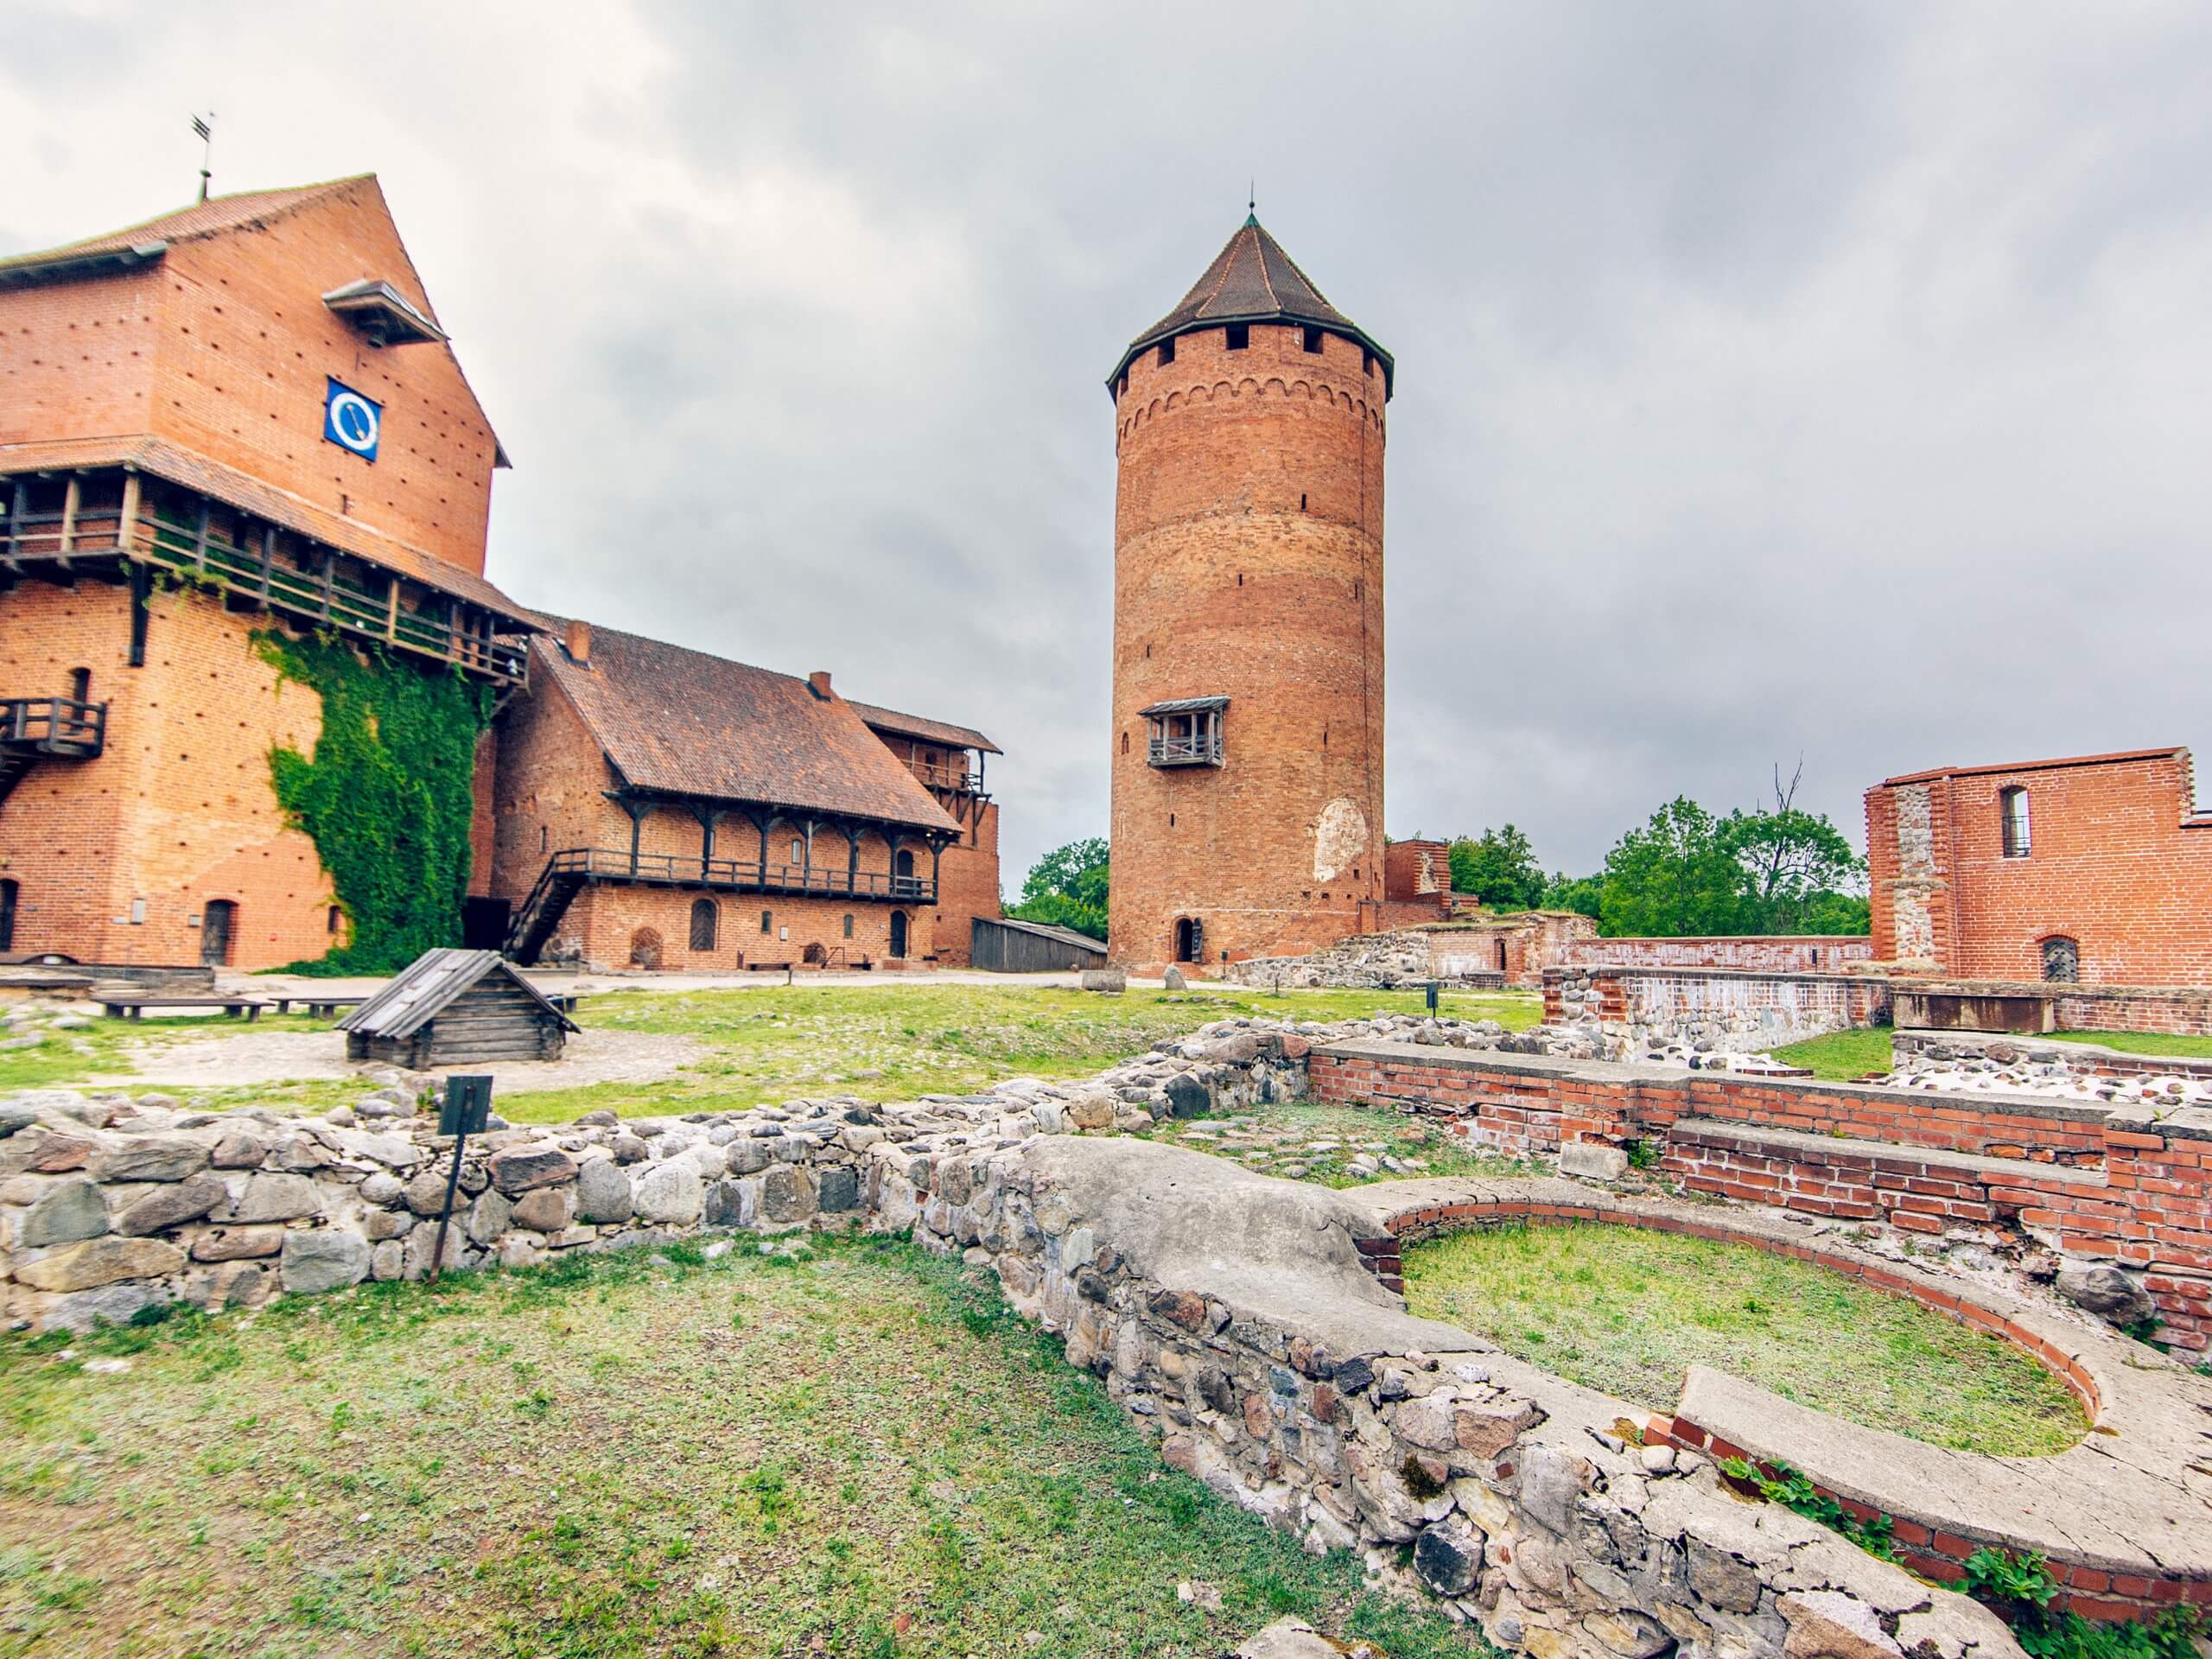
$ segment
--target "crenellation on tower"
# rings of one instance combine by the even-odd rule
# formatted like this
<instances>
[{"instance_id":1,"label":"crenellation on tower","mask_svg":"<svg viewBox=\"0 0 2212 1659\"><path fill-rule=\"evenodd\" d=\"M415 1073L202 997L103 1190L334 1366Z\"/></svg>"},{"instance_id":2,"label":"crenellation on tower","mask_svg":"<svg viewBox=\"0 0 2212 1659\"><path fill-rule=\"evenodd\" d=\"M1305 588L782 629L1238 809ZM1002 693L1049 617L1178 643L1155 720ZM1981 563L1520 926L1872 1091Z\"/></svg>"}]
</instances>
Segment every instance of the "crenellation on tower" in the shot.
<instances>
[{"instance_id":1,"label":"crenellation on tower","mask_svg":"<svg viewBox=\"0 0 2212 1659\"><path fill-rule=\"evenodd\" d=\"M1383 455L1394 359L1321 296L1255 219L1247 219L1179 306L1133 342L1107 382L1116 404L1117 456L1110 955L1136 967L1304 951L1373 925L1382 898Z\"/></svg>"}]
</instances>

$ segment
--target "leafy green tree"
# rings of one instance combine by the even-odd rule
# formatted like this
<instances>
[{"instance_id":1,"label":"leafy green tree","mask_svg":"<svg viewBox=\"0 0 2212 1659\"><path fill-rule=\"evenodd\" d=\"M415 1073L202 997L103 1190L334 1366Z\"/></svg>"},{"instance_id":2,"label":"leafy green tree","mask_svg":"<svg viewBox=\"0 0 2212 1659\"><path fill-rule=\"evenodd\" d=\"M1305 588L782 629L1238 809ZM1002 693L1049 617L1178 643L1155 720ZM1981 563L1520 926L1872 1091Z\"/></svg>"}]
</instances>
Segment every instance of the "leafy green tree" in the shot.
<instances>
[{"instance_id":1,"label":"leafy green tree","mask_svg":"<svg viewBox=\"0 0 2212 1659\"><path fill-rule=\"evenodd\" d=\"M1563 870L1551 875L1538 900L1543 909L1573 912L1597 919L1602 913L1603 883L1600 877L1570 877Z\"/></svg>"},{"instance_id":2,"label":"leafy green tree","mask_svg":"<svg viewBox=\"0 0 2212 1659\"><path fill-rule=\"evenodd\" d=\"M1600 927L1606 935L1670 937L1715 935L1742 931L1744 870L1722 823L1684 795L1656 811L1647 826L1626 832L1606 856L1603 873Z\"/></svg>"},{"instance_id":3,"label":"leafy green tree","mask_svg":"<svg viewBox=\"0 0 2212 1659\"><path fill-rule=\"evenodd\" d=\"M1486 829L1479 839L1457 838L1449 851L1452 891L1473 894L1488 905L1526 908L1539 902L1546 882L1526 834L1510 823L1498 830Z\"/></svg>"},{"instance_id":4,"label":"leafy green tree","mask_svg":"<svg viewBox=\"0 0 2212 1659\"><path fill-rule=\"evenodd\" d=\"M1719 828L1744 872L1744 922L1747 931L1781 934L1867 931L1866 902L1856 895L1866 880L1866 866L1828 818L1795 808L1794 800L1802 776L1802 763L1786 787L1775 769L1775 805L1750 812L1732 810ZM1856 915L1857 926L1833 926Z\"/></svg>"},{"instance_id":5,"label":"leafy green tree","mask_svg":"<svg viewBox=\"0 0 2212 1659\"><path fill-rule=\"evenodd\" d=\"M1020 903L1004 909L1004 914L1014 918L1067 927L1103 940L1106 938L1109 874L1109 843L1105 838L1092 837L1069 843L1044 855L1027 874Z\"/></svg>"}]
</instances>

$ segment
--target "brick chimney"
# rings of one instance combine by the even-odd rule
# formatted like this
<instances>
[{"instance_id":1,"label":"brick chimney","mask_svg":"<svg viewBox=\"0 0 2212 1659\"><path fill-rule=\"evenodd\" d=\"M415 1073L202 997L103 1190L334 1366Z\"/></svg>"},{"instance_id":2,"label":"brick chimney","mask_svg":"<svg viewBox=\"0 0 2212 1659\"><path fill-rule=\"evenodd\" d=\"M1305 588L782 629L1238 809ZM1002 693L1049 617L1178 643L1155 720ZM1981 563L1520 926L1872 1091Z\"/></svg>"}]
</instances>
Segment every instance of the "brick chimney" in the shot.
<instances>
[{"instance_id":1,"label":"brick chimney","mask_svg":"<svg viewBox=\"0 0 2212 1659\"><path fill-rule=\"evenodd\" d=\"M589 665L591 632L588 622L579 619L571 619L566 622L563 645L571 660L580 665Z\"/></svg>"},{"instance_id":2,"label":"brick chimney","mask_svg":"<svg viewBox=\"0 0 2212 1659\"><path fill-rule=\"evenodd\" d=\"M808 683L812 692L819 699L826 702L836 700L836 695L832 690L830 671L815 671L809 674Z\"/></svg>"}]
</instances>

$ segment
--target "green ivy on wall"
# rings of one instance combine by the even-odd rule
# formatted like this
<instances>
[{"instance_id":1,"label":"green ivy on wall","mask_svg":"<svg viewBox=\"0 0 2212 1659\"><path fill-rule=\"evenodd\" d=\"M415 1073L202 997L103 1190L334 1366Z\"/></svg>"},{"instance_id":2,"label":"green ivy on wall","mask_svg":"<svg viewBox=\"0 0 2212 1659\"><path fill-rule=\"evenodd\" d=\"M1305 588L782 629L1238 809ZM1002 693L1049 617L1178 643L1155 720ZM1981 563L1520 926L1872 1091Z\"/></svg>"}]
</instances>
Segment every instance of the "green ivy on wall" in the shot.
<instances>
[{"instance_id":1,"label":"green ivy on wall","mask_svg":"<svg viewBox=\"0 0 2212 1659\"><path fill-rule=\"evenodd\" d=\"M294 970L334 975L394 973L427 950L459 944L462 908L471 874L474 762L478 741L493 715L493 689L452 671L423 671L377 650L366 654L334 634L302 638L264 629L255 635L257 648L282 677L313 688L322 699L321 728L311 758L283 747L271 750L270 768L276 798L289 819L311 837L353 928L350 939L315 962L293 964Z\"/></svg>"}]
</instances>

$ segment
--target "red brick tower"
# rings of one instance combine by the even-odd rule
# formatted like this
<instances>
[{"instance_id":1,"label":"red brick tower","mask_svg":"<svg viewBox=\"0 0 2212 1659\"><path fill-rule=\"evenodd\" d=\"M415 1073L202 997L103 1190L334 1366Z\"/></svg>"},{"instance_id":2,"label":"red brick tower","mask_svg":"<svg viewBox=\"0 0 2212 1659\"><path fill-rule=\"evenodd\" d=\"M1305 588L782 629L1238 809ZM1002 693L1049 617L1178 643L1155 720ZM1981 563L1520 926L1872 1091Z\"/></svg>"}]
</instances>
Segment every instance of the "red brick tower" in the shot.
<instances>
[{"instance_id":1,"label":"red brick tower","mask_svg":"<svg viewBox=\"0 0 2212 1659\"><path fill-rule=\"evenodd\" d=\"M1394 359L1325 298L1254 218L1249 218L1177 308L1133 342L1108 381L1116 403L1117 448L1110 957L1134 966L1302 952L1373 925L1383 895L1383 458Z\"/></svg>"}]
</instances>

